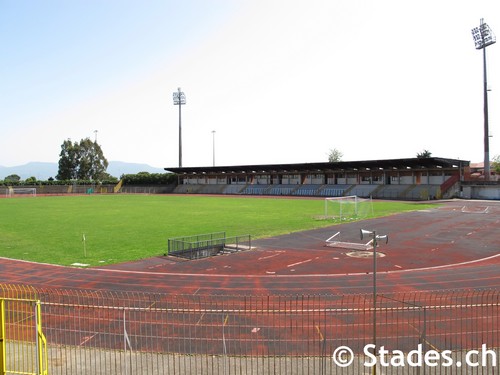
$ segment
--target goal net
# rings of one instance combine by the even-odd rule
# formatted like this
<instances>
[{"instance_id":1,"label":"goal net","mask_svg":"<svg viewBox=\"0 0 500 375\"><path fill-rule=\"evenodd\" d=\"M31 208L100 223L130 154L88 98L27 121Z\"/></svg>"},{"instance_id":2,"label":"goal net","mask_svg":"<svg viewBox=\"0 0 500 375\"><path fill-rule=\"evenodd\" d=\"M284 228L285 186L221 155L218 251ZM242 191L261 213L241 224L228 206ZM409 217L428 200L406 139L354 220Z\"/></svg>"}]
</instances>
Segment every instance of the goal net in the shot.
<instances>
[{"instance_id":1,"label":"goal net","mask_svg":"<svg viewBox=\"0 0 500 375\"><path fill-rule=\"evenodd\" d=\"M354 220L358 220L374 216L373 215L373 209L372 198L361 198L355 195L351 196L325 198L324 215L324 219L331 219L341 221Z\"/></svg>"},{"instance_id":2,"label":"goal net","mask_svg":"<svg viewBox=\"0 0 500 375\"><path fill-rule=\"evenodd\" d=\"M36 188L8 188L6 191L6 196L9 197L25 196L30 197L36 197Z\"/></svg>"}]
</instances>

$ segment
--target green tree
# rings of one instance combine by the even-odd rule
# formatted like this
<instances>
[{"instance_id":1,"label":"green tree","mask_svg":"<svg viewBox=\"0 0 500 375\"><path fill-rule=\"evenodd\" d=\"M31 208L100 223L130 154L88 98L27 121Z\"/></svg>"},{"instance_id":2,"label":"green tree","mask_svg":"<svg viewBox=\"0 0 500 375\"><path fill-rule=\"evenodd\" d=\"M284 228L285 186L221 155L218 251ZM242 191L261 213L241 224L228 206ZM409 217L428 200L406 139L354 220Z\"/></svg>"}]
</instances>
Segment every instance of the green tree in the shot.
<instances>
[{"instance_id":1,"label":"green tree","mask_svg":"<svg viewBox=\"0 0 500 375\"><path fill-rule=\"evenodd\" d=\"M430 151L424 149L421 153L417 153L416 157L420 159L426 158L430 158L432 154Z\"/></svg>"},{"instance_id":2,"label":"green tree","mask_svg":"<svg viewBox=\"0 0 500 375\"><path fill-rule=\"evenodd\" d=\"M55 176L59 180L68 180L72 179L89 180L101 180L107 176L106 170L109 163L104 156L101 148L97 143L92 141L88 137L77 143L70 140L65 140L61 146L58 174Z\"/></svg>"},{"instance_id":3,"label":"green tree","mask_svg":"<svg viewBox=\"0 0 500 375\"><path fill-rule=\"evenodd\" d=\"M124 184L131 185L166 185L175 183L176 179L175 175L171 173L158 173L140 172L136 174L125 174L121 176Z\"/></svg>"},{"instance_id":4,"label":"green tree","mask_svg":"<svg viewBox=\"0 0 500 375\"><path fill-rule=\"evenodd\" d=\"M16 183L20 181L20 176L16 174L12 174L8 176L3 180L6 182Z\"/></svg>"},{"instance_id":5,"label":"green tree","mask_svg":"<svg viewBox=\"0 0 500 375\"><path fill-rule=\"evenodd\" d=\"M494 157L492 162L491 165L492 169L496 172L494 173L500 174L500 154Z\"/></svg>"},{"instance_id":6,"label":"green tree","mask_svg":"<svg viewBox=\"0 0 500 375\"><path fill-rule=\"evenodd\" d=\"M70 139L65 140L61 146L60 158L58 164L58 174L56 175L56 179L61 180L69 180L77 178L77 174L79 163L79 151L77 142L72 143Z\"/></svg>"},{"instance_id":7,"label":"green tree","mask_svg":"<svg viewBox=\"0 0 500 375\"><path fill-rule=\"evenodd\" d=\"M25 181L26 184L36 184L37 180L36 177L32 176L28 178Z\"/></svg>"},{"instance_id":8,"label":"green tree","mask_svg":"<svg viewBox=\"0 0 500 375\"><path fill-rule=\"evenodd\" d=\"M328 161L331 163L338 162L342 161L343 153L337 149L335 148L329 151L328 157Z\"/></svg>"},{"instance_id":9,"label":"green tree","mask_svg":"<svg viewBox=\"0 0 500 375\"><path fill-rule=\"evenodd\" d=\"M97 143L92 141L88 138L87 138L80 141L79 148L79 165L77 177L82 180L102 180L106 175L106 171L108 166L108 162L104 156L101 147Z\"/></svg>"}]
</instances>

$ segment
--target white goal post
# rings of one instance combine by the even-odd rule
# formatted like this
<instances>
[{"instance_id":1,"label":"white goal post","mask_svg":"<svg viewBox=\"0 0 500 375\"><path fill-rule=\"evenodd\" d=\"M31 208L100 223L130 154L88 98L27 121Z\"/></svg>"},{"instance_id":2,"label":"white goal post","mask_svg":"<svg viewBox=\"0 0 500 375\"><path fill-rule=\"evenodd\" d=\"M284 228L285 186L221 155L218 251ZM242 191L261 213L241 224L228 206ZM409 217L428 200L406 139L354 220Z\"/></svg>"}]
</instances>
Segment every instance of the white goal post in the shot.
<instances>
[{"instance_id":1,"label":"white goal post","mask_svg":"<svg viewBox=\"0 0 500 375\"><path fill-rule=\"evenodd\" d=\"M23 196L29 196L36 197L37 192L37 188L16 188L8 187L6 191L6 196L8 197Z\"/></svg>"},{"instance_id":2,"label":"white goal post","mask_svg":"<svg viewBox=\"0 0 500 375\"><path fill-rule=\"evenodd\" d=\"M374 216L372 198L361 198L355 195L351 196L337 197L329 197L325 198L324 215L325 219L329 218L339 220L352 220L361 219Z\"/></svg>"}]
</instances>

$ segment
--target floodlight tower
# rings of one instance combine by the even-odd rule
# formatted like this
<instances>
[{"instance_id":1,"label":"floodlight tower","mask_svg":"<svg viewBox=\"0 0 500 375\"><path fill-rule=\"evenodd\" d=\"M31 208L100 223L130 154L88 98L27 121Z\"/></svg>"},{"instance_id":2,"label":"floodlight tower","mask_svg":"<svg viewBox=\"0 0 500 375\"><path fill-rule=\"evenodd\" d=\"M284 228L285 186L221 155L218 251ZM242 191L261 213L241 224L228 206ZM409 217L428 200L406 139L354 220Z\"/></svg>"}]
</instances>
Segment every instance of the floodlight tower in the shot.
<instances>
[{"instance_id":1,"label":"floodlight tower","mask_svg":"<svg viewBox=\"0 0 500 375\"><path fill-rule=\"evenodd\" d=\"M495 43L496 42L496 38L490 27L481 18L479 27L472 29L472 33L475 44L475 49L483 49L483 87L484 109L484 173L485 179L487 182L490 178L489 135L488 108L488 97L487 78L486 55L486 47Z\"/></svg>"},{"instance_id":2,"label":"floodlight tower","mask_svg":"<svg viewBox=\"0 0 500 375\"><path fill-rule=\"evenodd\" d=\"M212 145L213 146L212 148L213 150L212 149L213 153L212 151L213 157L213 165L215 168L215 135L216 131L214 130L212 130L212 139L213 137L212 142L213 140Z\"/></svg>"},{"instance_id":3,"label":"floodlight tower","mask_svg":"<svg viewBox=\"0 0 500 375\"><path fill-rule=\"evenodd\" d=\"M182 139L181 120L181 105L185 105L186 103L186 98L184 92L181 92L181 88L179 87L177 92L173 92L173 99L174 105L178 105L179 107L179 167L182 167Z\"/></svg>"},{"instance_id":4,"label":"floodlight tower","mask_svg":"<svg viewBox=\"0 0 500 375\"><path fill-rule=\"evenodd\" d=\"M377 253L377 248L378 240L384 239L388 244L388 235L377 235L375 230L371 231L362 229L360 229L360 237L362 241L365 236L369 236L372 238L373 252L373 340L372 344L374 345L373 353L375 356L377 349L377 341L376 326L377 322L376 318L377 300L377 280L376 275L377 269L376 265ZM374 366L372 370L372 374L376 375L376 366Z\"/></svg>"}]
</instances>

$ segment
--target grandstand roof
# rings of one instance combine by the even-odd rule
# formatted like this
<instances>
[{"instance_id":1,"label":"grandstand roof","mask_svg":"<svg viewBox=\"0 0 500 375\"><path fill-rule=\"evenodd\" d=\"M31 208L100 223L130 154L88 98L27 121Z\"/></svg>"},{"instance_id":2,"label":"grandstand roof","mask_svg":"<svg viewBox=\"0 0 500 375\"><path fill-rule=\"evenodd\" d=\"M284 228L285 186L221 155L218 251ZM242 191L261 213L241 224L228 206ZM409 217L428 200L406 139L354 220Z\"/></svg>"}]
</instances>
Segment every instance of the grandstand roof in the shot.
<instances>
[{"instance_id":1,"label":"grandstand roof","mask_svg":"<svg viewBox=\"0 0 500 375\"><path fill-rule=\"evenodd\" d=\"M428 158L416 158L377 160L355 161L326 162L312 163L284 164L248 165L223 166L203 167L169 167L163 168L167 171L179 174L214 174L263 173L276 173L327 172L377 170L434 169L447 169L468 166L470 162L465 160L432 157Z\"/></svg>"}]
</instances>

